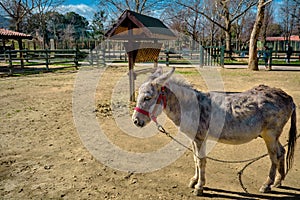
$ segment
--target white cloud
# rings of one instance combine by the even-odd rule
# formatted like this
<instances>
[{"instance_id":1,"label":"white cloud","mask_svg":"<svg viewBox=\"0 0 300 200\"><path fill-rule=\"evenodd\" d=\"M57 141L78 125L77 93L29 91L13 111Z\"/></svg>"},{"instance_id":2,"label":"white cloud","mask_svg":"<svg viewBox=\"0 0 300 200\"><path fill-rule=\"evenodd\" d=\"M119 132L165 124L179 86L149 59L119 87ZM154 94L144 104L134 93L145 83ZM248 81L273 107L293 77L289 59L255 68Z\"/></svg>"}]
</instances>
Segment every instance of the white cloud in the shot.
<instances>
[{"instance_id":1,"label":"white cloud","mask_svg":"<svg viewBox=\"0 0 300 200\"><path fill-rule=\"evenodd\" d=\"M62 5L57 8L57 12L64 14L68 12L74 12L84 17L89 21L92 21L92 19L96 10L92 7L85 4L80 4L76 5Z\"/></svg>"}]
</instances>

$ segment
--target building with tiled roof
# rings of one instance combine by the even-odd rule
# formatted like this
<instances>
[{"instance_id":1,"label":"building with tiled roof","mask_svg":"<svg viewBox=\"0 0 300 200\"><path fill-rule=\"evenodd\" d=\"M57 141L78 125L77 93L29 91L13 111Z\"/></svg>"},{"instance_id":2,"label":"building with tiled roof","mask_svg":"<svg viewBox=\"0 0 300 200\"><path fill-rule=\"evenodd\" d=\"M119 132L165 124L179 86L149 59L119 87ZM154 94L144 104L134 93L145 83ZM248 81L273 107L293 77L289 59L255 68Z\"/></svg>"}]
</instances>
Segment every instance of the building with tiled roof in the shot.
<instances>
[{"instance_id":1,"label":"building with tiled roof","mask_svg":"<svg viewBox=\"0 0 300 200\"><path fill-rule=\"evenodd\" d=\"M272 46L273 50L280 51L285 51L286 49L286 45L288 44L292 47L294 51L300 51L300 39L299 35L291 35L287 41L287 38L285 37L266 37L266 42L271 45L268 46Z\"/></svg>"},{"instance_id":2,"label":"building with tiled roof","mask_svg":"<svg viewBox=\"0 0 300 200\"><path fill-rule=\"evenodd\" d=\"M11 49L11 47L7 47L5 43L8 41L6 40L18 40L19 42L19 48L22 49L22 40L24 39L28 39L30 40L34 38L30 35L18 32L5 29L1 28L0 29L0 53L3 53L5 50L10 49Z\"/></svg>"},{"instance_id":3,"label":"building with tiled roof","mask_svg":"<svg viewBox=\"0 0 300 200\"><path fill-rule=\"evenodd\" d=\"M0 28L0 39L13 39L17 40L18 39L32 39L32 36L30 35L18 32L5 29Z\"/></svg>"}]
</instances>

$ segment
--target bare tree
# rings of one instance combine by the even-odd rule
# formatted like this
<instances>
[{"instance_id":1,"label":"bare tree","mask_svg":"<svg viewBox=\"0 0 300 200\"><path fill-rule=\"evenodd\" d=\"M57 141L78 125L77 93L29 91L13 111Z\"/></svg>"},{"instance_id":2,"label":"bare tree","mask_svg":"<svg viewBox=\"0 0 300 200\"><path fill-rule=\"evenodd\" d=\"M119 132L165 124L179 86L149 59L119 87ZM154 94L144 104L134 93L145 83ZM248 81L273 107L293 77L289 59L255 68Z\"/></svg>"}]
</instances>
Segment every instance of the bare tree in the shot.
<instances>
[{"instance_id":1,"label":"bare tree","mask_svg":"<svg viewBox=\"0 0 300 200\"><path fill-rule=\"evenodd\" d=\"M35 0L36 6L36 15L34 15L38 18L37 20L40 26L39 27L41 34L43 38L43 46L44 50L46 48L47 38L47 33L46 28L47 30L47 24L46 13L50 12L54 10L65 1L63 0ZM55 26L53 27L55 28ZM55 31L55 29L53 30Z\"/></svg>"},{"instance_id":2,"label":"bare tree","mask_svg":"<svg viewBox=\"0 0 300 200\"><path fill-rule=\"evenodd\" d=\"M114 19L120 15L124 10L130 10L134 11L138 13L150 13L154 10L159 10L165 7L162 5L165 5L167 1L161 0L115 0L100 0L99 3L99 7L107 13L110 13L110 18Z\"/></svg>"},{"instance_id":3,"label":"bare tree","mask_svg":"<svg viewBox=\"0 0 300 200\"><path fill-rule=\"evenodd\" d=\"M19 32L21 30L20 25L25 16L29 14L32 10L36 8L36 5L35 0L0 0L0 6L2 7L12 20L16 29L14 30Z\"/></svg>"},{"instance_id":4,"label":"bare tree","mask_svg":"<svg viewBox=\"0 0 300 200\"><path fill-rule=\"evenodd\" d=\"M24 19L30 15L36 12L39 19L41 29L44 30L46 29L45 24L46 24L45 17L45 13L56 7L56 6L61 4L64 0L0 0L0 5L6 12L14 22L15 30L19 32L21 31L21 25ZM19 43L19 47L22 48L22 44L20 39L18 42ZM43 37L45 37L45 31L41 31L43 32Z\"/></svg>"},{"instance_id":5,"label":"bare tree","mask_svg":"<svg viewBox=\"0 0 300 200\"><path fill-rule=\"evenodd\" d=\"M167 8L164 12L162 16L163 19L172 29L182 33L191 37L193 41L199 42L200 40L200 32L202 28L203 30L203 20L199 14L190 9L178 6L178 5L170 3ZM195 9L200 6L199 2L201 1L199 0L195 0L194 7L195 5Z\"/></svg>"},{"instance_id":6,"label":"bare tree","mask_svg":"<svg viewBox=\"0 0 300 200\"><path fill-rule=\"evenodd\" d=\"M300 35L300 0L292 0L294 1L296 10L295 15L291 16L294 17L296 19L295 28L295 30L296 34Z\"/></svg>"},{"instance_id":7,"label":"bare tree","mask_svg":"<svg viewBox=\"0 0 300 200\"><path fill-rule=\"evenodd\" d=\"M268 30L273 21L273 15L274 11L273 6L271 3L267 5L266 6L262 28L261 33L261 41L264 45L266 43L266 39Z\"/></svg>"},{"instance_id":8,"label":"bare tree","mask_svg":"<svg viewBox=\"0 0 300 200\"><path fill-rule=\"evenodd\" d=\"M286 41L290 40L290 36L297 31L296 30L295 28L298 20L298 24L299 22L299 17L297 14L298 11L299 13L299 4L300 4L298 0L291 0L293 1L287 0L283 0L283 3L280 10L281 20L282 18L281 23L283 26L284 36L286 40Z\"/></svg>"},{"instance_id":9,"label":"bare tree","mask_svg":"<svg viewBox=\"0 0 300 200\"><path fill-rule=\"evenodd\" d=\"M226 49L227 51L231 51L231 28L233 23L242 16L250 10L253 6L257 5L257 0L230 0L232 1L224 0L213 0L203 4L202 9L198 10L193 7L195 6L190 4L186 1L182 1L178 0L177 4L184 6L200 14L210 21L215 24L225 32L226 38ZM215 7L215 12L208 12L207 5L214 5Z\"/></svg>"},{"instance_id":10,"label":"bare tree","mask_svg":"<svg viewBox=\"0 0 300 200\"><path fill-rule=\"evenodd\" d=\"M65 30L62 34L61 37L62 39L65 43L65 47L66 49L70 48L71 45L72 47L72 42L74 41L74 37L73 36L75 32L75 29L73 25L69 24L68 24Z\"/></svg>"},{"instance_id":11,"label":"bare tree","mask_svg":"<svg viewBox=\"0 0 300 200\"><path fill-rule=\"evenodd\" d=\"M252 32L250 37L249 54L248 69L253 70L258 70L257 48L257 42L260 32L264 19L265 12L265 8L268 3L272 2L272 0L267 0L269 1L263 0L259 0L257 8L257 13L256 18Z\"/></svg>"}]
</instances>

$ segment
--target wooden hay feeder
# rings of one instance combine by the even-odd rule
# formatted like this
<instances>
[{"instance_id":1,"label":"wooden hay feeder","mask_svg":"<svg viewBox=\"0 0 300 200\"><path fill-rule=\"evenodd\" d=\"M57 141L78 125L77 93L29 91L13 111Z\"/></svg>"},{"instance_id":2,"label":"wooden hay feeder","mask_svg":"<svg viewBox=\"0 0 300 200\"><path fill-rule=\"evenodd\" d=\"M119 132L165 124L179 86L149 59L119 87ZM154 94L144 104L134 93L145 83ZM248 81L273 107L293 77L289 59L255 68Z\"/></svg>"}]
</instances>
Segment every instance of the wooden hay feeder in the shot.
<instances>
[{"instance_id":1,"label":"wooden hay feeder","mask_svg":"<svg viewBox=\"0 0 300 200\"><path fill-rule=\"evenodd\" d=\"M174 40L176 37L172 31L170 30L158 19L144 15L129 10L125 10L119 18L112 28L106 32L105 37L111 40L123 40L128 42L123 43L128 56L129 73L130 93L130 101L135 101L135 78L139 71L134 71L134 67L135 63L140 62L154 62L154 67L157 67L158 57L163 43L158 43L159 40Z\"/></svg>"}]
</instances>

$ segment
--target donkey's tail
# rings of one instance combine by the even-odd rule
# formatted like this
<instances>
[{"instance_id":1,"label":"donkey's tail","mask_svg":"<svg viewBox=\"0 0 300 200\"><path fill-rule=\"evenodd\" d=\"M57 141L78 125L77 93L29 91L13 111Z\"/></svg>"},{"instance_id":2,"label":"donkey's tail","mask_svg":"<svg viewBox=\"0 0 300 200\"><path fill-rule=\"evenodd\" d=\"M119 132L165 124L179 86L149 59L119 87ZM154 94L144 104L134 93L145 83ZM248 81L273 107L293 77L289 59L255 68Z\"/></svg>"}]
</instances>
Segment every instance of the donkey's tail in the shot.
<instances>
[{"instance_id":1,"label":"donkey's tail","mask_svg":"<svg viewBox=\"0 0 300 200\"><path fill-rule=\"evenodd\" d=\"M289 133L288 146L288 150L286 158L286 175L288 172L292 167L292 166L294 159L294 153L297 137L296 116L296 107L294 103L293 104L293 109L294 107L291 117L291 125Z\"/></svg>"}]
</instances>

